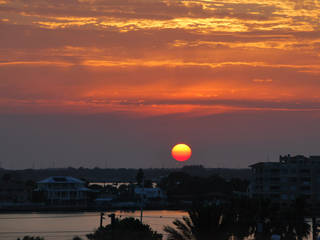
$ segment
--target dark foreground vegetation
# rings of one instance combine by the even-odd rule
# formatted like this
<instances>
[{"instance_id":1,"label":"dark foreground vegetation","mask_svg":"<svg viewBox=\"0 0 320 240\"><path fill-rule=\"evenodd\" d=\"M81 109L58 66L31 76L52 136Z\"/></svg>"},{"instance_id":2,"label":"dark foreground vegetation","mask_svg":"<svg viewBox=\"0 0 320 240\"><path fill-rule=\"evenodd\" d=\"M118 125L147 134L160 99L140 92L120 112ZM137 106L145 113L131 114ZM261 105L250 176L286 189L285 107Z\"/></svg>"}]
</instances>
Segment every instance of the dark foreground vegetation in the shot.
<instances>
[{"instance_id":1,"label":"dark foreground vegetation","mask_svg":"<svg viewBox=\"0 0 320 240\"><path fill-rule=\"evenodd\" d=\"M90 240L124 240L128 239L133 240L162 240L162 235L152 230L150 226L142 223L138 220L133 218L127 218L120 220L116 218L112 223L104 227L98 229L92 234L88 234L87 237Z\"/></svg>"},{"instance_id":2,"label":"dark foreground vegetation","mask_svg":"<svg viewBox=\"0 0 320 240\"><path fill-rule=\"evenodd\" d=\"M292 203L292 205L282 208L267 201L260 201L245 199L237 199L228 203L217 205L198 205L188 211L190 217L184 217L183 220L177 220L173 221L174 227L167 226L163 229L168 235L168 240L186 240L190 239L199 240L210 240L214 239L223 240L229 240L232 236L239 240L243 240L248 237L252 237L257 240L270 240L272 235L280 235L282 240L300 240L306 237L310 234L310 225L306 222L305 217L306 211L304 201L298 200Z\"/></svg>"}]
</instances>

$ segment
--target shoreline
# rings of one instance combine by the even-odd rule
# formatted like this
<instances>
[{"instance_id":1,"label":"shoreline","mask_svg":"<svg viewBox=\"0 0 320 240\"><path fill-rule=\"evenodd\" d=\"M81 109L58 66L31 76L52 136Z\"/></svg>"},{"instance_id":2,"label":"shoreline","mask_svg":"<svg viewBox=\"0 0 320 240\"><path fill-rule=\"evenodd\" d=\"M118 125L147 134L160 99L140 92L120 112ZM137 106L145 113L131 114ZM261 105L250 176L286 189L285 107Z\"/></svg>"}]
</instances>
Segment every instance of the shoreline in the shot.
<instances>
[{"instance_id":1,"label":"shoreline","mask_svg":"<svg viewBox=\"0 0 320 240\"><path fill-rule=\"evenodd\" d=\"M109 212L116 211L133 212L140 211L140 208L114 208L106 207L102 208L92 207L46 207L48 206L42 208L36 207L38 208L12 208L0 209L0 214L7 214L28 213L63 213L70 212L68 213L87 212ZM171 208L165 207L167 208L149 208L147 207L142 210L147 211L187 211L186 208L171 207Z\"/></svg>"}]
</instances>

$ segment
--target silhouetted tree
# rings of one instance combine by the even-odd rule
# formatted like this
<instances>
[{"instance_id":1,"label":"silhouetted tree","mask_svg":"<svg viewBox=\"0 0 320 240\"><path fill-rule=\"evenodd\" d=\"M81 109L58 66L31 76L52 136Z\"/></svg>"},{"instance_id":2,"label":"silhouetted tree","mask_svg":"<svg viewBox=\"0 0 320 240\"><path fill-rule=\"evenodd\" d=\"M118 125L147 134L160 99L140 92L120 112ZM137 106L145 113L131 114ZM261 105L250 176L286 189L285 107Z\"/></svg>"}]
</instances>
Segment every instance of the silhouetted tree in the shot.
<instances>
[{"instance_id":1,"label":"silhouetted tree","mask_svg":"<svg viewBox=\"0 0 320 240\"><path fill-rule=\"evenodd\" d=\"M81 240L83 239L78 236L75 236L75 238L74 236L72 240Z\"/></svg>"},{"instance_id":2,"label":"silhouetted tree","mask_svg":"<svg viewBox=\"0 0 320 240\"><path fill-rule=\"evenodd\" d=\"M47 200L44 192L42 191L33 191L32 194L32 201L35 202L45 202Z\"/></svg>"},{"instance_id":3,"label":"silhouetted tree","mask_svg":"<svg viewBox=\"0 0 320 240\"><path fill-rule=\"evenodd\" d=\"M189 196L193 196L194 199L208 199L208 197L213 195L217 193L231 195L233 190L232 185L224 179L218 176L214 175L206 178L194 176L190 176L189 174L182 172L171 172L168 177L162 179L160 183L160 187L165 190L169 198L180 195Z\"/></svg>"},{"instance_id":4,"label":"silhouetted tree","mask_svg":"<svg viewBox=\"0 0 320 240\"><path fill-rule=\"evenodd\" d=\"M142 223L138 220L133 218L126 218L121 220L115 219L114 223L98 229L92 234L88 234L87 237L90 240L126 240L130 239L131 240L162 240L162 235L152 230L150 226Z\"/></svg>"},{"instance_id":5,"label":"silhouetted tree","mask_svg":"<svg viewBox=\"0 0 320 240\"><path fill-rule=\"evenodd\" d=\"M231 236L235 236L239 240L243 240L251 235L255 235L256 239L269 240L274 233L280 235L282 240L301 240L309 235L310 231L310 225L305 222L305 215L306 215L303 201L298 200L289 207L281 208L277 205L267 200L254 200L245 198L241 199L237 198L220 205L210 205L204 206L198 205L193 209L188 211L189 217L184 217L183 220L176 220L172 223L176 226L174 227L165 226L164 231L169 234L168 240L228 240ZM263 227L260 237L257 232L257 222L262 223Z\"/></svg>"},{"instance_id":6,"label":"silhouetted tree","mask_svg":"<svg viewBox=\"0 0 320 240\"><path fill-rule=\"evenodd\" d=\"M231 236L232 232L231 230L233 226L232 213L222 206L212 205L207 206L197 207L189 211L188 212L189 217L183 217L182 221L177 219L173 223L176 227L165 226L164 230L168 235L168 240L213 240L211 239L227 240Z\"/></svg>"},{"instance_id":7,"label":"silhouetted tree","mask_svg":"<svg viewBox=\"0 0 320 240\"><path fill-rule=\"evenodd\" d=\"M37 183L35 181L31 180L27 180L25 183L26 188L33 190L34 189L37 187Z\"/></svg>"},{"instance_id":8,"label":"silhouetted tree","mask_svg":"<svg viewBox=\"0 0 320 240\"><path fill-rule=\"evenodd\" d=\"M269 240L273 234L280 235L282 240L301 240L309 235L310 231L310 226L305 220L306 212L305 203L303 200L299 199L293 202L290 206L286 207L280 206L279 204L275 204L267 200L259 199L251 202L249 208L252 214L250 219L254 219L256 223L261 223L263 227L259 237L257 230L253 227L253 233L257 239Z\"/></svg>"},{"instance_id":9,"label":"silhouetted tree","mask_svg":"<svg viewBox=\"0 0 320 240\"><path fill-rule=\"evenodd\" d=\"M303 199L297 199L288 207L280 209L278 213L274 213L270 220L272 224L271 228L271 232L280 235L282 240L301 240L307 237L310 233L310 225L306 222L305 218L306 214L305 203Z\"/></svg>"},{"instance_id":10,"label":"silhouetted tree","mask_svg":"<svg viewBox=\"0 0 320 240\"><path fill-rule=\"evenodd\" d=\"M136 180L138 185L141 185L144 177L144 173L142 169L140 168L137 173L136 178Z\"/></svg>"},{"instance_id":11,"label":"silhouetted tree","mask_svg":"<svg viewBox=\"0 0 320 240\"><path fill-rule=\"evenodd\" d=\"M24 236L21 240L44 240L44 238L43 237L35 236ZM16 240L20 240L21 239L19 238Z\"/></svg>"},{"instance_id":12,"label":"silhouetted tree","mask_svg":"<svg viewBox=\"0 0 320 240\"><path fill-rule=\"evenodd\" d=\"M242 240L245 239L254 233L256 229L256 222L254 218L255 214L254 209L252 209L252 204L253 206L254 201L251 200L246 198L241 198L243 199L236 198L231 201L231 203L227 204L227 208L230 212L232 216L231 219L233 223L233 227L230 230L233 236L237 237L238 240Z\"/></svg>"},{"instance_id":13,"label":"silhouetted tree","mask_svg":"<svg viewBox=\"0 0 320 240\"><path fill-rule=\"evenodd\" d=\"M153 186L153 182L150 180L145 180L144 183L144 187L147 188L152 188Z\"/></svg>"}]
</instances>

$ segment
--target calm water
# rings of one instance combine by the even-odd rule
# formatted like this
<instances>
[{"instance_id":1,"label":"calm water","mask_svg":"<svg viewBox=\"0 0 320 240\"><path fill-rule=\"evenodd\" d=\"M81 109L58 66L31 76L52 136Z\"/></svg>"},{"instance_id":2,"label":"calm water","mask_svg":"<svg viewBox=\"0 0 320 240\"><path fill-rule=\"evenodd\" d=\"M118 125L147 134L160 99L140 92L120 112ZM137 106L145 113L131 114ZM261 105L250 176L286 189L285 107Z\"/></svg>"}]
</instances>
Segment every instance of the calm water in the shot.
<instances>
[{"instance_id":1,"label":"calm water","mask_svg":"<svg viewBox=\"0 0 320 240\"><path fill-rule=\"evenodd\" d=\"M76 235L81 237L85 240L86 239L85 235L91 232L99 226L100 217L99 213L86 212L84 213L37 213L15 214L0 214L0 240L15 240L19 237L23 237L24 235L39 236L45 237L46 240L70 240ZM187 215L187 213L180 211L144 211L144 215L143 222L149 224L156 231L163 233L163 225L171 225L173 220ZM141 212L124 212L116 211L115 214L119 217L125 217L130 216L139 218ZM106 217L104 224L110 223L110 219Z\"/></svg>"}]
</instances>

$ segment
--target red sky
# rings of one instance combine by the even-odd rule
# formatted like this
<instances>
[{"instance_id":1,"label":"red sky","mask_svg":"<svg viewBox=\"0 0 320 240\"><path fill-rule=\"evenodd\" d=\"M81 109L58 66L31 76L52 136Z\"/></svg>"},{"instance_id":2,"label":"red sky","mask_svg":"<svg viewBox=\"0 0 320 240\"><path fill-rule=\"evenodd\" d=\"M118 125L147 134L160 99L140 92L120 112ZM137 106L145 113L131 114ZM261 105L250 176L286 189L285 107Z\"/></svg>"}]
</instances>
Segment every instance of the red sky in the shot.
<instances>
[{"instance_id":1,"label":"red sky","mask_svg":"<svg viewBox=\"0 0 320 240\"><path fill-rule=\"evenodd\" d=\"M254 128L248 128L248 135L253 134L252 138L238 140L246 144L255 143L256 158L262 145L255 140L260 127L254 119L262 114L266 120L271 115L275 124L278 115L283 116L283 129L288 121L298 121L300 115L305 120L296 126L318 121L320 105L320 2L313 0L240 0L209 1L139 0L0 0L0 116L40 116L49 115L57 117L70 115L87 116L120 116L125 120L150 122L150 118L164 119L169 126L176 117L185 122L207 118L218 118L222 116L232 116L233 121L244 115ZM236 138L222 120L217 128L228 129L229 133L224 133L225 143L219 156L222 162L233 157L225 152ZM206 133L211 124L208 119L198 131L198 140L188 139L202 146L213 147L207 142ZM291 146L289 137L283 149L294 152L311 153L317 149ZM188 136L175 131L181 123L167 128L167 134L183 142ZM131 139L123 132L123 138L133 145L140 132L132 133ZM269 146L259 152L263 155L270 150L276 156L279 151ZM217 165L209 160L214 155L214 151L204 157L207 165ZM15 128L9 120L2 124L4 129ZM313 134L317 129L316 124L310 124L307 131ZM22 156L10 157L11 150L4 153L3 158L16 159ZM300 139L305 132L298 129L301 134L291 137ZM195 126L189 125L181 132L187 132ZM165 144L153 139L154 146ZM248 159L247 153L243 152L240 159ZM240 166L247 166L248 161L241 160ZM17 125L23 127L23 121ZM69 150L65 149L63 153L67 154ZM16 136L22 139L27 136ZM28 162L33 161L29 156Z\"/></svg>"}]
</instances>

